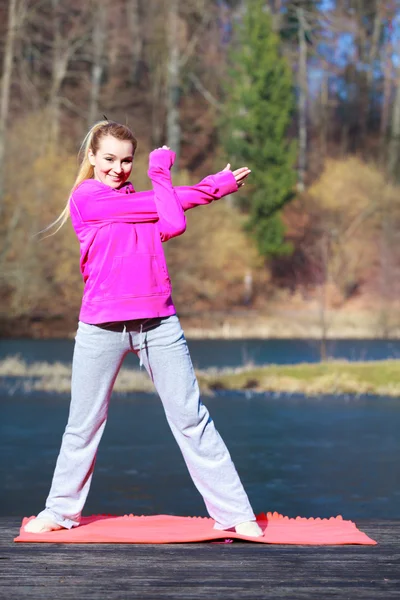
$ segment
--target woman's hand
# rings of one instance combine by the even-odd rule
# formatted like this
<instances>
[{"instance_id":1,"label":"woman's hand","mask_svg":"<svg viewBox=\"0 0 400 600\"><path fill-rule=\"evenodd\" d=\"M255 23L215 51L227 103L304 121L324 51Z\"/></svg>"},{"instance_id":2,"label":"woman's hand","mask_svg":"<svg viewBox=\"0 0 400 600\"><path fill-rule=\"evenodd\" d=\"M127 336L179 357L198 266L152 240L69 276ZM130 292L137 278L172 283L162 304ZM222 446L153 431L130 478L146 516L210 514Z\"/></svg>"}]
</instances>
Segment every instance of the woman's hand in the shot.
<instances>
[{"instance_id":1,"label":"woman's hand","mask_svg":"<svg viewBox=\"0 0 400 600\"><path fill-rule=\"evenodd\" d=\"M232 172L236 180L238 187L242 187L245 183L245 181L248 176L251 172L251 170L246 167L242 167ZM231 166L229 162L223 170L224 171L231 171Z\"/></svg>"},{"instance_id":2,"label":"woman's hand","mask_svg":"<svg viewBox=\"0 0 400 600\"><path fill-rule=\"evenodd\" d=\"M149 158L149 168L160 166L167 169L171 169L175 161L176 155L168 146L164 145L164 146L157 148L150 153Z\"/></svg>"}]
</instances>

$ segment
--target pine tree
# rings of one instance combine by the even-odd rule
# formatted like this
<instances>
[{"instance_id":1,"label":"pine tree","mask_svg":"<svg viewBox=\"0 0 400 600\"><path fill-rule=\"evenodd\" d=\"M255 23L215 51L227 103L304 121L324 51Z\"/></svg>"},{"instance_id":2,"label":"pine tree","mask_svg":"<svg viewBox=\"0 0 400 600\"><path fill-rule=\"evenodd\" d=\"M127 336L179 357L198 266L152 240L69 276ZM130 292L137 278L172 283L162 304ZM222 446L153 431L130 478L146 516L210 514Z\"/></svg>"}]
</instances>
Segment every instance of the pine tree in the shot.
<instances>
[{"instance_id":1,"label":"pine tree","mask_svg":"<svg viewBox=\"0 0 400 600\"><path fill-rule=\"evenodd\" d=\"M236 29L238 44L231 54L232 70L223 117L221 121L222 142L231 163L247 165L252 171L246 186L247 191L244 203L249 212L248 229L255 238L261 255L268 257L277 256L290 252L290 246L284 242L284 228L279 211L292 197L296 177L294 169L295 157L295 147L288 139L288 128L291 122L294 108L294 92L290 67L280 52L280 37L273 31L271 17L264 0L247 0L246 11L241 24Z\"/></svg>"}]
</instances>

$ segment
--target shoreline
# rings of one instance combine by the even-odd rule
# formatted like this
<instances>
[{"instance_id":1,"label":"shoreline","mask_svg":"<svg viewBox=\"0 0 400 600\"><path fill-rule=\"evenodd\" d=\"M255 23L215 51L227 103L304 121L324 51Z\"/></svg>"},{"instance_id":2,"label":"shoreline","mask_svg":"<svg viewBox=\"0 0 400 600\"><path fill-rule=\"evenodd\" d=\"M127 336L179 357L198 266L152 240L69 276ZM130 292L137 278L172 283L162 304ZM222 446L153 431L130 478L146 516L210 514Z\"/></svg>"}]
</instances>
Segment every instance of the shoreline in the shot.
<instances>
[{"instance_id":1,"label":"shoreline","mask_svg":"<svg viewBox=\"0 0 400 600\"><path fill-rule=\"evenodd\" d=\"M400 307L398 312L394 311L383 319L378 310L330 310L326 312L325 319L321 321L319 309L312 306L297 308L289 305L284 308L273 307L268 314L255 311L217 312L213 312L206 315L196 316L181 315L180 319L187 339L306 339L318 341L357 339L400 339ZM208 326L212 320L213 326Z\"/></svg>"},{"instance_id":2,"label":"shoreline","mask_svg":"<svg viewBox=\"0 0 400 600\"><path fill-rule=\"evenodd\" d=\"M292 365L268 365L259 367L249 366L238 369L217 371L213 373L198 373L200 386L208 391L219 390L235 390L285 394L299 394L310 397L351 395L357 397L361 395L388 396L395 398L400 398L400 359L386 359L381 361L356 361L330 360L318 363L303 363Z\"/></svg>"},{"instance_id":3,"label":"shoreline","mask_svg":"<svg viewBox=\"0 0 400 600\"><path fill-rule=\"evenodd\" d=\"M400 358L380 361L328 361L317 363L306 363L283 365L248 366L232 369L219 369L195 370L202 393L210 395L220 390L230 390L285 394L299 394L311 397L329 395L366 395L400 397ZM14 393L16 381L25 394L34 391L70 393L71 364L38 362L29 365L18 356L10 356L0 362L0 379L7 385L6 378L12 380ZM154 387L146 372L122 367L115 384L115 392L142 392L155 393Z\"/></svg>"},{"instance_id":4,"label":"shoreline","mask_svg":"<svg viewBox=\"0 0 400 600\"><path fill-rule=\"evenodd\" d=\"M400 339L400 319L395 321L393 316L391 322L382 323L376 312L370 311L329 311L329 323L324 330L314 310L282 310L272 312L267 315L252 311L220 312L215 311L193 316L178 313L186 339L222 339L229 340L252 339L306 339L318 342L333 340L345 340ZM0 318L0 339L74 339L78 319L56 316L51 318L25 317L9 319Z\"/></svg>"}]
</instances>

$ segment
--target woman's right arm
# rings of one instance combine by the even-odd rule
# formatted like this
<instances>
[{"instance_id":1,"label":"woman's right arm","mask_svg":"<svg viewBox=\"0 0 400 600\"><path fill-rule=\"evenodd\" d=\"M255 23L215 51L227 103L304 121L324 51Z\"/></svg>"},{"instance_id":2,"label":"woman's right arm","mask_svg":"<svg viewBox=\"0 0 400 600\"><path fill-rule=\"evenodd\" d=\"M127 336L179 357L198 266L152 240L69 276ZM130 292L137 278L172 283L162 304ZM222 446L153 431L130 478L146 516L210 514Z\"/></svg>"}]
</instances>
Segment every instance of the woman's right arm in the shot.
<instances>
[{"instance_id":1,"label":"woman's right arm","mask_svg":"<svg viewBox=\"0 0 400 600\"><path fill-rule=\"evenodd\" d=\"M174 237L181 235L186 229L186 219L182 206L175 189L172 184L170 171L174 163L176 154L165 146L152 151L149 156L149 164L148 175L152 182L155 202L159 218L158 225L162 242L164 242Z\"/></svg>"},{"instance_id":2,"label":"woman's right arm","mask_svg":"<svg viewBox=\"0 0 400 600\"><path fill-rule=\"evenodd\" d=\"M144 222L155 222L159 220L159 214L156 203L154 190L124 194L109 187L93 179L87 179L71 194L71 202L83 223L94 225L115 222L139 223ZM208 176L195 185L191 186L179 186L174 188L175 193L174 202L176 197L184 211L200 205L206 205L238 190L238 183L232 171L222 171L212 175Z\"/></svg>"},{"instance_id":3,"label":"woman's right arm","mask_svg":"<svg viewBox=\"0 0 400 600\"><path fill-rule=\"evenodd\" d=\"M75 208L82 222L93 225L116 222L138 223L143 222L154 222L158 221L158 215L154 198L151 198L149 193L145 196L140 197L140 195L135 193L128 193L124 194L93 179L87 179L71 194L71 203Z\"/></svg>"}]
</instances>

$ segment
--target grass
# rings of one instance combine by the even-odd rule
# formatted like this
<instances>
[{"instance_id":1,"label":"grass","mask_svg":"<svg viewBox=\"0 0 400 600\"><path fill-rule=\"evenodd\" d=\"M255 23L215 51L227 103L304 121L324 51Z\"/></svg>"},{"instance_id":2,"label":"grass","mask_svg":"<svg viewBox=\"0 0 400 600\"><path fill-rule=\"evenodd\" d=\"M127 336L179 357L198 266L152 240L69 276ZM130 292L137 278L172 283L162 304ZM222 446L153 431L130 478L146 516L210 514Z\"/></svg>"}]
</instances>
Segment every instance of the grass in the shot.
<instances>
[{"instance_id":1,"label":"grass","mask_svg":"<svg viewBox=\"0 0 400 600\"><path fill-rule=\"evenodd\" d=\"M395 396L400 397L400 360L386 360L384 361L352 362L340 361L331 361L315 364L306 363L295 365L272 365L261 367L250 366L232 371L225 371L218 373L199 373L200 386L204 389L250 389L275 392L300 393L311 396L326 394L369 394Z\"/></svg>"},{"instance_id":2,"label":"grass","mask_svg":"<svg viewBox=\"0 0 400 600\"><path fill-rule=\"evenodd\" d=\"M296 393L310 396L351 394L355 395L368 394L385 396L400 397L400 360L386 360L362 362L332 361L314 364L306 363L294 365L272 365L257 367L250 365L242 368L218 370L212 369L197 372L200 387L204 393L211 393L219 389L267 391L281 393ZM11 377L21 381L25 391L37 390L69 393L70 389L71 366L59 363L52 364L41 362L28 365L17 355L0 361L0 377ZM122 367L114 388L116 392L154 391L153 385L144 370L139 371Z\"/></svg>"}]
</instances>

